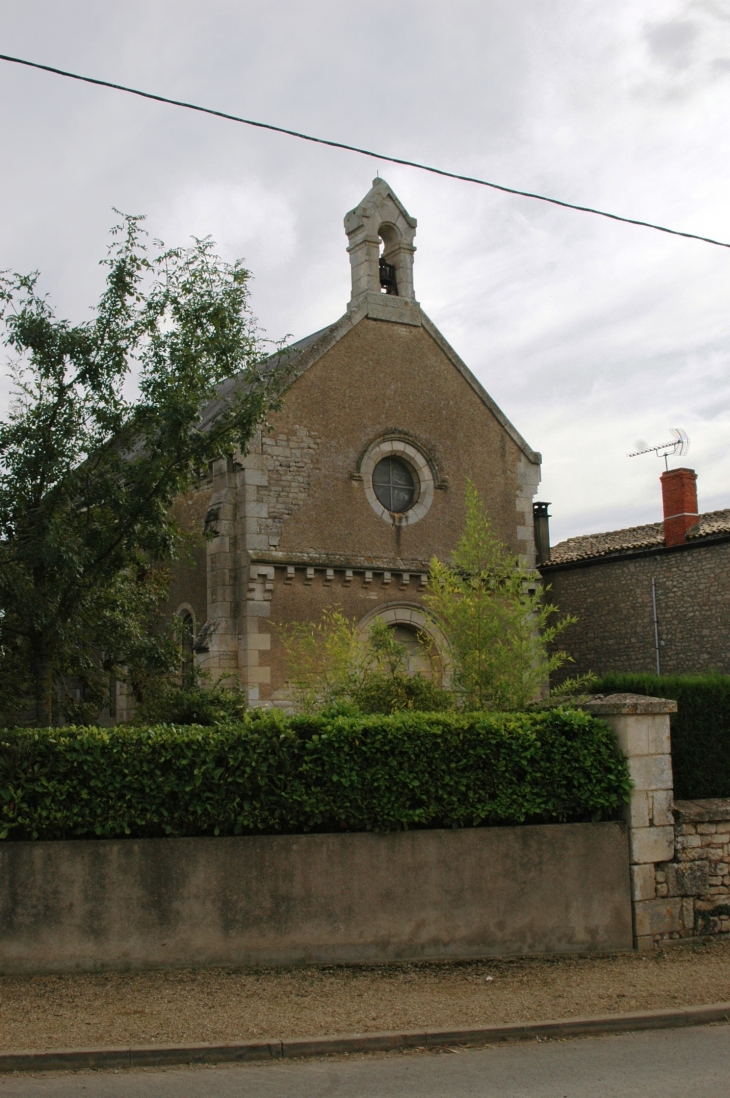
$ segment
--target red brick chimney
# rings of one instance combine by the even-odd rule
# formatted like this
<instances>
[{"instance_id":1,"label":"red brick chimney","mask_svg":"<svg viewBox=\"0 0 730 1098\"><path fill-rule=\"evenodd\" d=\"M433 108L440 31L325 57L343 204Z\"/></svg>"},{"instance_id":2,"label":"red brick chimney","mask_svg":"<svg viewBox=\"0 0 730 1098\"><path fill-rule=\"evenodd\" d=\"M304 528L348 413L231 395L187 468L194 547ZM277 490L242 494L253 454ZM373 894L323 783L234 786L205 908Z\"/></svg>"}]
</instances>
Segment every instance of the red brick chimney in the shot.
<instances>
[{"instance_id":1,"label":"red brick chimney","mask_svg":"<svg viewBox=\"0 0 730 1098\"><path fill-rule=\"evenodd\" d=\"M686 533L698 520L697 490L696 485L697 475L693 470L686 468L678 468L661 473L661 480L665 545L669 547L685 543Z\"/></svg>"}]
</instances>

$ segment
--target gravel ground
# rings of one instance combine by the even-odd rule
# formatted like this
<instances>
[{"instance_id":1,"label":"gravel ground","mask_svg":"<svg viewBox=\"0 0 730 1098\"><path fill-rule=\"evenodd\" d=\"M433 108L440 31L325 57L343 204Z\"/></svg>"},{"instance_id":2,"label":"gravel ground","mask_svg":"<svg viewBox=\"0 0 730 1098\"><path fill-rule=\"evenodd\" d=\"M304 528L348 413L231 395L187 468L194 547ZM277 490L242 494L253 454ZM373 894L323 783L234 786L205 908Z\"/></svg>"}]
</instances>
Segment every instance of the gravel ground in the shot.
<instances>
[{"instance_id":1,"label":"gravel ground","mask_svg":"<svg viewBox=\"0 0 730 1098\"><path fill-rule=\"evenodd\" d=\"M87 974L0 978L0 1049L7 1050L205 1042L529 1021L730 1001L730 943L711 942L665 949L649 955L635 954L517 958L471 963L426 963L379 966L316 966L287 969L219 969Z\"/></svg>"}]
</instances>

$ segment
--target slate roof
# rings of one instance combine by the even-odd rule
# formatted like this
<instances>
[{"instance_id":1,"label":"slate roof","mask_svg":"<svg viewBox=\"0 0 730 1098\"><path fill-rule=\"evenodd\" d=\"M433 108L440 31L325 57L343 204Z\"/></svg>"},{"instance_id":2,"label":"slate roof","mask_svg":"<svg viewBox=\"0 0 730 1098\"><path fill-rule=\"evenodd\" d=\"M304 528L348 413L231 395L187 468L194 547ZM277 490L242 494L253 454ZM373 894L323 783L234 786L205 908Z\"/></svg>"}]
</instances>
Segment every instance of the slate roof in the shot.
<instances>
[{"instance_id":1,"label":"slate roof","mask_svg":"<svg viewBox=\"0 0 730 1098\"><path fill-rule=\"evenodd\" d=\"M657 522L620 530L574 537L551 547L551 557L546 566L561 564L610 556L622 553L659 547L664 544L663 522ZM730 533L730 508L701 514L696 524L687 533L687 541L699 541L711 537Z\"/></svg>"},{"instance_id":2,"label":"slate roof","mask_svg":"<svg viewBox=\"0 0 730 1098\"><path fill-rule=\"evenodd\" d=\"M284 360L303 352L312 345L333 326L328 327L321 329L286 347L283 352L276 352L264 360L260 371L265 375ZM234 389L241 384L241 379L238 375L227 379L218 386L216 398L205 406L201 414L201 428L207 427L225 407L227 401Z\"/></svg>"}]
</instances>

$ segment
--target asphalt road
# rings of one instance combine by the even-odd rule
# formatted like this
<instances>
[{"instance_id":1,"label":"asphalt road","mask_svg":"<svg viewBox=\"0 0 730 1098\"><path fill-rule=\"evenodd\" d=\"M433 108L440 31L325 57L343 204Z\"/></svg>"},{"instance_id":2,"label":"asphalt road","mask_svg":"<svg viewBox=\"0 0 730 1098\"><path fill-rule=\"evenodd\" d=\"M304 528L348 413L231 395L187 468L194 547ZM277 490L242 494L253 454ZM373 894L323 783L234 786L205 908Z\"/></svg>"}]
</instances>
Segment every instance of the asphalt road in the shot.
<instances>
[{"instance_id":1,"label":"asphalt road","mask_svg":"<svg viewBox=\"0 0 730 1098\"><path fill-rule=\"evenodd\" d=\"M232 1098L615 1098L723 1098L730 1093L730 1026L713 1026L597 1038L503 1046L457 1053L417 1053L312 1062L155 1071L0 1077L0 1098Z\"/></svg>"}]
</instances>

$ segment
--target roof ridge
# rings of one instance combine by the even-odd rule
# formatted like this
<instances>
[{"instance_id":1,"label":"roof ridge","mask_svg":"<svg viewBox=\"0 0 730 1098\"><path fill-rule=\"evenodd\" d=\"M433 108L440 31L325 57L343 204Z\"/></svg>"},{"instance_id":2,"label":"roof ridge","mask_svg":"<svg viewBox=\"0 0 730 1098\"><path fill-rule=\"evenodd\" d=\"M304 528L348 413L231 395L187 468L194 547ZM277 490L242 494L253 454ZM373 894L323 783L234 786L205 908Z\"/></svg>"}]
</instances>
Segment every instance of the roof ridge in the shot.
<instances>
[{"instance_id":1,"label":"roof ridge","mask_svg":"<svg viewBox=\"0 0 730 1098\"><path fill-rule=\"evenodd\" d=\"M663 519L655 522L598 533L579 535L566 539L551 547L551 558L547 565L599 558L623 552L664 545ZM730 508L699 514L697 521L687 533L687 538L694 542L720 534L730 534Z\"/></svg>"}]
</instances>

